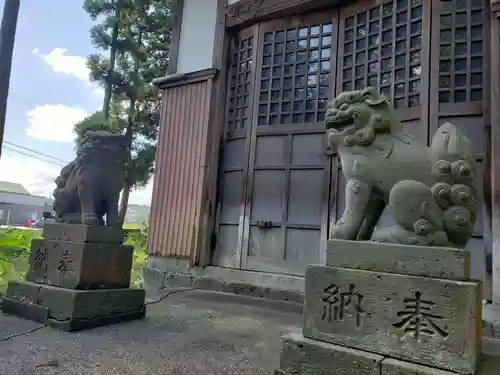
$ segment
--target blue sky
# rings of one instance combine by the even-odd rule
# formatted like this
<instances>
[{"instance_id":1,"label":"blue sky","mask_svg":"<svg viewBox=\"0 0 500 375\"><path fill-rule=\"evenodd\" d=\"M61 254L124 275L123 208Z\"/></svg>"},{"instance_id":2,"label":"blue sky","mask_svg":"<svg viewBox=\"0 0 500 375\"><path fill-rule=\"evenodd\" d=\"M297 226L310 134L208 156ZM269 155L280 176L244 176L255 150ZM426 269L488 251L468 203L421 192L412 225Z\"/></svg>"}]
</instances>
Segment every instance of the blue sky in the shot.
<instances>
[{"instance_id":1,"label":"blue sky","mask_svg":"<svg viewBox=\"0 0 500 375\"><path fill-rule=\"evenodd\" d=\"M89 81L84 59L95 51L89 39L89 30L92 25L92 21L82 8L83 0L22 0L19 16L12 68L5 134L5 141L0 162L0 180L22 183L33 194L49 196L54 188L54 180L61 168L57 165L23 155L20 152L38 156L45 160L52 160L12 145L29 148L68 162L74 158L72 129L75 122L99 109L102 103L103 90ZM151 197L151 185L145 189L132 192L130 203L149 204ZM3 8L4 0L0 0L0 8Z\"/></svg>"}]
</instances>

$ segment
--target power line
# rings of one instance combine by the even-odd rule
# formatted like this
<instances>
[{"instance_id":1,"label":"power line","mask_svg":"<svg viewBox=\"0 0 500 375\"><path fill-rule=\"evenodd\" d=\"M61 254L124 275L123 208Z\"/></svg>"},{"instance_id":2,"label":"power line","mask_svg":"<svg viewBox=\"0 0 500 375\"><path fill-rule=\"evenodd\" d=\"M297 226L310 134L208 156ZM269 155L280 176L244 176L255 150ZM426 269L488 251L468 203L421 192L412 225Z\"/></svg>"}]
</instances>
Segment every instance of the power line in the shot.
<instances>
[{"instance_id":1,"label":"power line","mask_svg":"<svg viewBox=\"0 0 500 375\"><path fill-rule=\"evenodd\" d=\"M60 162L67 164L70 162L57 158L52 156L32 149L27 147L18 145L11 142L5 141L4 142L4 143L9 145L17 147L28 151L57 161Z\"/></svg>"},{"instance_id":2,"label":"power line","mask_svg":"<svg viewBox=\"0 0 500 375\"><path fill-rule=\"evenodd\" d=\"M31 108L35 106L34 104L30 103L24 99L21 98L14 94L10 92L9 93L8 100L11 101L17 101L17 102L25 105L26 106Z\"/></svg>"},{"instance_id":3,"label":"power line","mask_svg":"<svg viewBox=\"0 0 500 375\"><path fill-rule=\"evenodd\" d=\"M37 156L22 152L22 151L14 149L4 145L3 148L7 149L7 150L21 154L25 156L40 160L41 161L51 164L56 165L62 167L63 167L66 165L48 160L43 159Z\"/></svg>"}]
</instances>

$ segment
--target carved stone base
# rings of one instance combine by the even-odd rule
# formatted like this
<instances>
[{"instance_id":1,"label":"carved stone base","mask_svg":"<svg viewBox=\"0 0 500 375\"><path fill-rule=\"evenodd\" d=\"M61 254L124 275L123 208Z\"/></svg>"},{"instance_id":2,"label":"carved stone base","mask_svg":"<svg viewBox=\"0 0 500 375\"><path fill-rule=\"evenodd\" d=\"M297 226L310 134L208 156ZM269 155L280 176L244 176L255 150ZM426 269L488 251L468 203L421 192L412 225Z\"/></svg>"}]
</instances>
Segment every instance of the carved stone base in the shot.
<instances>
[{"instance_id":1,"label":"carved stone base","mask_svg":"<svg viewBox=\"0 0 500 375\"><path fill-rule=\"evenodd\" d=\"M306 279L303 333L305 337L374 353L458 373L469 375L474 373L478 356L481 350L481 311L482 307L480 283L413 276L335 267L311 266L307 268Z\"/></svg>"},{"instance_id":2,"label":"carved stone base","mask_svg":"<svg viewBox=\"0 0 500 375\"><path fill-rule=\"evenodd\" d=\"M299 331L286 334L282 339L280 358L280 368L275 370L274 375L396 375L457 375L457 373L394 359L364 351L305 338ZM500 357L495 358L484 356L480 359L479 369L476 375L494 375L492 363L500 364Z\"/></svg>"},{"instance_id":3,"label":"carved stone base","mask_svg":"<svg viewBox=\"0 0 500 375\"><path fill-rule=\"evenodd\" d=\"M26 276L27 281L72 289L105 289L126 288L130 286L131 271L133 256L133 247L112 243L91 243L62 241L38 239L32 239L29 263L30 266Z\"/></svg>"},{"instance_id":4,"label":"carved stone base","mask_svg":"<svg viewBox=\"0 0 500 375\"><path fill-rule=\"evenodd\" d=\"M460 249L441 247L415 246L383 243L376 243L364 241L347 241L334 239L328 241L326 262L327 266L348 268L399 274L456 280L470 280L470 252Z\"/></svg>"},{"instance_id":5,"label":"carved stone base","mask_svg":"<svg viewBox=\"0 0 500 375\"><path fill-rule=\"evenodd\" d=\"M91 328L126 321L143 318L145 314L145 291L141 289L126 289L74 290L33 283L28 281L15 281L9 283L6 297L3 301L2 309L4 313L16 315L28 319L41 322L45 322L49 325L67 331L72 331Z\"/></svg>"},{"instance_id":6,"label":"carved stone base","mask_svg":"<svg viewBox=\"0 0 500 375\"><path fill-rule=\"evenodd\" d=\"M67 224L58 223L54 224L46 224L43 231L45 240L69 241L74 242L108 243L122 243L124 239L124 230L120 227L93 226L77 224Z\"/></svg>"}]
</instances>

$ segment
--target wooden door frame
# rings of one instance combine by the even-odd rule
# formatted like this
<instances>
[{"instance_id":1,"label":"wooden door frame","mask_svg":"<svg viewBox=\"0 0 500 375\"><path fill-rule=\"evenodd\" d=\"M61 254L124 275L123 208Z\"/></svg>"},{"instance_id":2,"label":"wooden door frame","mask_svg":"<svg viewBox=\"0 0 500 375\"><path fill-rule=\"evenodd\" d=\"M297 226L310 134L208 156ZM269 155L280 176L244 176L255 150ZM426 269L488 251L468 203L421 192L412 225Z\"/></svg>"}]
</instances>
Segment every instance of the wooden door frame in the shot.
<instances>
[{"instance_id":1,"label":"wooden door frame","mask_svg":"<svg viewBox=\"0 0 500 375\"><path fill-rule=\"evenodd\" d=\"M490 109L491 139L490 172L486 178L489 190L491 203L491 215L488 223L491 227L492 253L492 302L496 304L500 303L500 109L498 105L500 98L500 74L497 69L492 68L500 66L500 41L496 38L491 37L489 49L490 57L490 96L491 104ZM500 0L491 0L491 4L489 16L491 21L490 28L491 35L498 35L500 32Z\"/></svg>"},{"instance_id":2,"label":"wooden door frame","mask_svg":"<svg viewBox=\"0 0 500 375\"><path fill-rule=\"evenodd\" d=\"M326 9L336 8L349 2L349 0L239 0L227 7L226 12L226 23L228 27L243 27L255 22L272 20L280 18L284 18L295 15L309 13Z\"/></svg>"},{"instance_id":3,"label":"wooden door frame","mask_svg":"<svg viewBox=\"0 0 500 375\"><path fill-rule=\"evenodd\" d=\"M224 66L226 81L221 83L225 88L224 102L223 106L224 110L219 146L217 150L218 168L217 179L215 216L213 233L217 239L220 235L220 231L222 207L223 182L226 147L228 140L246 139L244 152L246 165L243 171L243 179L241 191L241 203L238 230L238 238L236 250L236 260L235 269L241 269L241 263L243 228L245 213L245 203L247 199L246 183L248 174L248 165L250 146L251 123L253 114L254 86L252 88L252 92L249 96L249 103L248 107L250 111L249 122L247 129L236 131L230 131L228 125L230 96L231 90L231 52L230 43L236 38L244 38L252 36L254 39L253 55L252 60L255 61L257 55L256 46L258 34L258 24L239 30L225 28L225 38L227 45L224 52L225 54ZM213 243L210 247L210 257L208 261L212 264L212 257L217 245ZM255 67L251 73L251 82L255 82Z\"/></svg>"},{"instance_id":4,"label":"wooden door frame","mask_svg":"<svg viewBox=\"0 0 500 375\"><path fill-rule=\"evenodd\" d=\"M240 269L248 269L248 253L250 246L250 235L252 200L254 185L255 164L257 140L259 136L267 136L275 134L288 134L287 148L291 148L294 134L316 134L325 131L323 124L313 126L304 124L282 125L257 125L258 119L259 104L257 99L253 104L253 112L250 137L249 138L249 152L247 171L248 180L246 184L245 203L243 222L243 232L239 249L241 255L240 262ZM327 159L323 168L323 179L322 208L321 212L319 261L323 263L326 261L326 250L328 237L331 205L330 203L331 195L332 168L333 158ZM263 43L259 43L268 27L273 30L279 30L293 23L294 17L285 17L258 24L257 32L258 34L256 56L258 60L254 70L255 77L253 95L254 99L258 98L260 90L260 83L259 74L262 68ZM330 63L330 71L332 75L330 82L330 98L334 99L332 95L335 91L336 81L333 76L336 71L337 58L333 54L338 42L338 26L339 10L331 7L327 10L331 13L329 20L332 24L332 39ZM290 171L290 164L281 169L286 170L287 175L284 187L282 209L282 215L286 215L288 207ZM320 19L319 23L325 23L322 19L327 17L322 13L307 13L296 17L300 19L306 18L304 24L309 25L316 18ZM291 272L285 267L271 267L267 269L251 270L262 272L277 272L278 268L286 274ZM286 237L286 227L283 222L282 235ZM326 136L325 138L324 149L326 154ZM288 154L291 155L291 150L287 149ZM286 251L286 241L285 243L283 251Z\"/></svg>"}]
</instances>

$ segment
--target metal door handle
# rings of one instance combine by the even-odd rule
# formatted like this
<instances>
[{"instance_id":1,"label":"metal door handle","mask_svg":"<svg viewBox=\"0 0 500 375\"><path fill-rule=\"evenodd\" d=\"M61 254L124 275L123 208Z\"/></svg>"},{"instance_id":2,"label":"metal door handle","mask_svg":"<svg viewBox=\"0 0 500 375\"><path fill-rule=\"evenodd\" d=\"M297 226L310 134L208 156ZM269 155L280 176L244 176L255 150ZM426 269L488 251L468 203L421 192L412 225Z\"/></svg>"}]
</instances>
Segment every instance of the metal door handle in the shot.
<instances>
[{"instance_id":1,"label":"metal door handle","mask_svg":"<svg viewBox=\"0 0 500 375\"><path fill-rule=\"evenodd\" d=\"M272 228L272 222L270 221L258 221L256 224L257 228L262 229L267 229Z\"/></svg>"}]
</instances>

